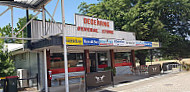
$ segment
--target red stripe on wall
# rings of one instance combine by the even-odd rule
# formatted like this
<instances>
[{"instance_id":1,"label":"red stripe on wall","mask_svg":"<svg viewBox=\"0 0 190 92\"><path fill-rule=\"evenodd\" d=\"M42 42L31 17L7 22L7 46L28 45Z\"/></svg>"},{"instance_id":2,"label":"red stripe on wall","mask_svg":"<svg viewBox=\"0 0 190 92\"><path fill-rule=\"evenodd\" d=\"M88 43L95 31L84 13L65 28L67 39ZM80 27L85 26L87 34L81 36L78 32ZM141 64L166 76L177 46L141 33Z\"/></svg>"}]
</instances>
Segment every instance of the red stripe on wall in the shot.
<instances>
[{"instance_id":1,"label":"red stripe on wall","mask_svg":"<svg viewBox=\"0 0 190 92\"><path fill-rule=\"evenodd\" d=\"M84 67L69 67L68 70L68 72L75 72L84 71ZM59 68L57 69L53 69L49 70L53 72L51 73L54 74L65 73L65 69L63 68Z\"/></svg>"},{"instance_id":2,"label":"red stripe on wall","mask_svg":"<svg viewBox=\"0 0 190 92\"><path fill-rule=\"evenodd\" d=\"M125 62L123 63L115 63L115 67L124 66L132 66L132 63L129 63Z\"/></svg>"}]
</instances>

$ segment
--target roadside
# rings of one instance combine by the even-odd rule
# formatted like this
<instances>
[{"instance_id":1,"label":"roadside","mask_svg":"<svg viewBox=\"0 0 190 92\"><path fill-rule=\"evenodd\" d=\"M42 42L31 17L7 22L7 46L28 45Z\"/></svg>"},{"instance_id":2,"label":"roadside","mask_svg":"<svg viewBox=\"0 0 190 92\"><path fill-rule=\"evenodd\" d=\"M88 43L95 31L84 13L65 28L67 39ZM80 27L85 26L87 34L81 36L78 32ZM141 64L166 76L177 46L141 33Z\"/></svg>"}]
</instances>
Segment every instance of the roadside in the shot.
<instances>
[{"instance_id":1,"label":"roadside","mask_svg":"<svg viewBox=\"0 0 190 92\"><path fill-rule=\"evenodd\" d=\"M116 85L114 88L112 87L103 88L98 90L96 90L96 92L190 92L190 86L189 88L190 82L190 72L189 72L183 71L185 72L175 73L159 75L143 79L135 81L128 83ZM91 92L95 92L95 91L91 91Z\"/></svg>"}]
</instances>

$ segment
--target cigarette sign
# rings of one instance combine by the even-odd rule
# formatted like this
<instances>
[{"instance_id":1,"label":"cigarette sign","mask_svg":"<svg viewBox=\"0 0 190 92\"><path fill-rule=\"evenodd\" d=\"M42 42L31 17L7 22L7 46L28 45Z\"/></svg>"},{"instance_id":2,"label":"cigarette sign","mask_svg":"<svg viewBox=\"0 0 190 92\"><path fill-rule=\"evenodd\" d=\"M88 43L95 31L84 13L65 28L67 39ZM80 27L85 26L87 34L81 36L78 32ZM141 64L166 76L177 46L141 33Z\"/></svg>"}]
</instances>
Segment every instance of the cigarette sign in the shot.
<instances>
[{"instance_id":1,"label":"cigarette sign","mask_svg":"<svg viewBox=\"0 0 190 92\"><path fill-rule=\"evenodd\" d=\"M144 43L145 45L143 46L152 47L152 42L145 41Z\"/></svg>"},{"instance_id":2,"label":"cigarette sign","mask_svg":"<svg viewBox=\"0 0 190 92\"><path fill-rule=\"evenodd\" d=\"M83 38L79 37L66 37L66 44L69 45L83 45Z\"/></svg>"},{"instance_id":3,"label":"cigarette sign","mask_svg":"<svg viewBox=\"0 0 190 92\"><path fill-rule=\"evenodd\" d=\"M136 41L136 46L144 46L145 45L144 41Z\"/></svg>"},{"instance_id":4,"label":"cigarette sign","mask_svg":"<svg viewBox=\"0 0 190 92\"><path fill-rule=\"evenodd\" d=\"M152 42L152 47L159 47L159 42Z\"/></svg>"},{"instance_id":5,"label":"cigarette sign","mask_svg":"<svg viewBox=\"0 0 190 92\"><path fill-rule=\"evenodd\" d=\"M114 39L114 46L126 46L126 41L124 40L120 40L116 39L115 41Z\"/></svg>"},{"instance_id":6,"label":"cigarette sign","mask_svg":"<svg viewBox=\"0 0 190 92\"><path fill-rule=\"evenodd\" d=\"M99 45L107 46L108 45L113 45L113 39L99 39Z\"/></svg>"},{"instance_id":7,"label":"cigarette sign","mask_svg":"<svg viewBox=\"0 0 190 92\"><path fill-rule=\"evenodd\" d=\"M86 45L99 45L99 39L97 38L83 38L83 44Z\"/></svg>"}]
</instances>

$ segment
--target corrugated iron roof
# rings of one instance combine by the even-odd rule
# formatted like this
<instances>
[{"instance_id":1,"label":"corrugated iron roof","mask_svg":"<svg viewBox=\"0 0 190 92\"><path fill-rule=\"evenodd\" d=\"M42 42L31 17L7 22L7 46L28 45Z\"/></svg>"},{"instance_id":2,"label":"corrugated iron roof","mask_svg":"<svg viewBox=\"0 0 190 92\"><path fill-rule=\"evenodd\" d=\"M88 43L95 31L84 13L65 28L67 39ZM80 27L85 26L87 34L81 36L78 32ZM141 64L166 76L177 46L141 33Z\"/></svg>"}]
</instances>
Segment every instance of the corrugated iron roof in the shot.
<instances>
[{"instance_id":1,"label":"corrugated iron roof","mask_svg":"<svg viewBox=\"0 0 190 92\"><path fill-rule=\"evenodd\" d=\"M15 0L13 1L0 1L0 5L3 5L17 7L26 8L39 9L42 5L46 4L50 1L52 0Z\"/></svg>"}]
</instances>

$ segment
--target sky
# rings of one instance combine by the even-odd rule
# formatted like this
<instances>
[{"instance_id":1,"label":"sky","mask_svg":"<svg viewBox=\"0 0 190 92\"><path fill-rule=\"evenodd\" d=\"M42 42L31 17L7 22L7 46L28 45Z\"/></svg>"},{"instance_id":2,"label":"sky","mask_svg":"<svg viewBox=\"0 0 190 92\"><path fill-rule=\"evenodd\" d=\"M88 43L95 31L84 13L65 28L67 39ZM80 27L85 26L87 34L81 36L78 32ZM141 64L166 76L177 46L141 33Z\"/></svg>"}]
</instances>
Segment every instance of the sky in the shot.
<instances>
[{"instance_id":1,"label":"sky","mask_svg":"<svg viewBox=\"0 0 190 92\"><path fill-rule=\"evenodd\" d=\"M75 13L79 13L78 7L81 3L82 2L86 2L87 4L94 3L98 3L98 1L96 0L64 0L65 16L65 22L69 24L74 24L74 15ZM19 18L21 18L25 16L26 16L26 10L17 8L14 8L13 11L13 26L16 27L16 23L18 22ZM11 25L11 12L10 10L1 16L0 17L0 27L2 27L10 23ZM61 0L59 0L59 4L56 11L54 18L57 22L61 22L62 21L61 16ZM50 0L52 1L48 3L45 8L51 13L49 14L53 14L53 12L57 2L57 0ZM4 6L0 6L0 13L1 13L9 7ZM29 13L34 15L35 14L37 13L35 12L34 12L31 10L30 9ZM38 16L39 19L41 19L42 15L41 16L41 12ZM49 19L50 18L46 13L46 19Z\"/></svg>"}]
</instances>

